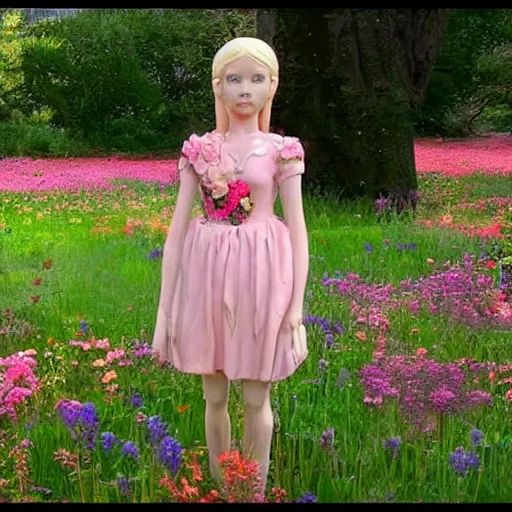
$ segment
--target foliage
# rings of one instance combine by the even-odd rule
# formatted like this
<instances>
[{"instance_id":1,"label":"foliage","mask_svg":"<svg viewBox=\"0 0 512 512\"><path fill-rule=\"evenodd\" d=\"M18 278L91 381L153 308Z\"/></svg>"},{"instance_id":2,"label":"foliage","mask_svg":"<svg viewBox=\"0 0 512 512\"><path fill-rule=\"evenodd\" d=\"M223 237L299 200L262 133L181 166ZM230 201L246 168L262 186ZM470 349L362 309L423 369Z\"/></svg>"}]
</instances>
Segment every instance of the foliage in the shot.
<instances>
[{"instance_id":1,"label":"foliage","mask_svg":"<svg viewBox=\"0 0 512 512\"><path fill-rule=\"evenodd\" d=\"M252 14L238 10L142 10L99 10L91 9L63 19L42 20L27 27L22 39L22 50L18 64L24 78L23 99L18 98L18 108L28 116L35 109L47 108L51 113L51 122L54 126L67 129L85 138L94 146L119 151L164 149L175 148L190 130L210 129L213 123L210 68L212 58L217 48L233 36L253 34Z\"/></svg>"},{"instance_id":2,"label":"foliage","mask_svg":"<svg viewBox=\"0 0 512 512\"><path fill-rule=\"evenodd\" d=\"M470 119L481 110L479 90L481 83L478 75L485 56L492 55L495 49L512 42L512 11L508 9L452 9L439 54L435 61L423 105L415 111L416 131L425 135L459 135L466 127Z\"/></svg>"}]
</instances>

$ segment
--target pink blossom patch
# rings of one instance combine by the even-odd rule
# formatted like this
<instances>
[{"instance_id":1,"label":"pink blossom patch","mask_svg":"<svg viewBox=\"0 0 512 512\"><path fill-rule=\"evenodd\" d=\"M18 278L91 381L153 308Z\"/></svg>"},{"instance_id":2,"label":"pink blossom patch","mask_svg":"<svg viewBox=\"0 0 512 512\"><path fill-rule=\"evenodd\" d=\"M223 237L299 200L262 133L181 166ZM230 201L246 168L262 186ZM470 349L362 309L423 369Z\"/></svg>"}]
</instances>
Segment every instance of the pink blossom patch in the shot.
<instances>
[{"instance_id":1,"label":"pink blossom patch","mask_svg":"<svg viewBox=\"0 0 512 512\"><path fill-rule=\"evenodd\" d=\"M488 136L462 140L428 139L416 139L415 144L415 152L416 166L418 173L439 172L447 176L462 176L480 172L487 174L512 174L512 136L501 134L492 134Z\"/></svg>"},{"instance_id":2,"label":"pink blossom patch","mask_svg":"<svg viewBox=\"0 0 512 512\"><path fill-rule=\"evenodd\" d=\"M112 180L121 179L172 184L178 179L177 160L156 160L148 159L134 160L127 158L114 156L103 158L50 158L46 159L18 158L7 158L0 160L0 190L15 192L22 192L52 190L111 189L119 188L112 184Z\"/></svg>"}]
</instances>

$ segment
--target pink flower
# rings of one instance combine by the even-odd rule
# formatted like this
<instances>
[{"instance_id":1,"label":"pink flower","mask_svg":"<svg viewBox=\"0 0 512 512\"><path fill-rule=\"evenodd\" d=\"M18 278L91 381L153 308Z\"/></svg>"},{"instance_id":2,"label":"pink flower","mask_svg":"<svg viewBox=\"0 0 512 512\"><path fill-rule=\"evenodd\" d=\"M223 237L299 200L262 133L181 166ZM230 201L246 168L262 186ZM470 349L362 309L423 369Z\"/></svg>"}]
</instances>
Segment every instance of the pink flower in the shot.
<instances>
[{"instance_id":1,"label":"pink flower","mask_svg":"<svg viewBox=\"0 0 512 512\"><path fill-rule=\"evenodd\" d=\"M289 160L297 158L302 160L304 157L304 151L303 147L298 138L294 137L283 137L283 146L280 153L281 157L286 160Z\"/></svg>"},{"instance_id":2,"label":"pink flower","mask_svg":"<svg viewBox=\"0 0 512 512\"><path fill-rule=\"evenodd\" d=\"M194 164L198 157L201 151L201 139L196 134L192 134L188 140L184 141L181 152L187 158L191 164Z\"/></svg>"},{"instance_id":3,"label":"pink flower","mask_svg":"<svg viewBox=\"0 0 512 512\"><path fill-rule=\"evenodd\" d=\"M219 135L215 133L211 132L212 133L207 133L202 137L200 146L201 154L204 160L208 163L215 163L219 162L220 154L221 141Z\"/></svg>"},{"instance_id":4,"label":"pink flower","mask_svg":"<svg viewBox=\"0 0 512 512\"><path fill-rule=\"evenodd\" d=\"M124 349L115 349L115 350L107 352L106 358L106 362L109 364L116 360L116 359L120 359L124 357L126 353Z\"/></svg>"},{"instance_id":5,"label":"pink flower","mask_svg":"<svg viewBox=\"0 0 512 512\"><path fill-rule=\"evenodd\" d=\"M110 347L109 340L106 338L102 340L95 340L94 344L97 349L103 349L108 350Z\"/></svg>"}]
</instances>

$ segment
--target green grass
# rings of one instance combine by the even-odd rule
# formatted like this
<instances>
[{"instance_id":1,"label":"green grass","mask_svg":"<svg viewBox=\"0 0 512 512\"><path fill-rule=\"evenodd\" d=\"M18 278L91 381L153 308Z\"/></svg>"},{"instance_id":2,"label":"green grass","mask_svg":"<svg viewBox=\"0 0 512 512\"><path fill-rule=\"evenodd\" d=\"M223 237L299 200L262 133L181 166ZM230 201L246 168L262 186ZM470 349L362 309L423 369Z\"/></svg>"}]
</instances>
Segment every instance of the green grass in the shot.
<instances>
[{"instance_id":1,"label":"green grass","mask_svg":"<svg viewBox=\"0 0 512 512\"><path fill-rule=\"evenodd\" d=\"M31 438L30 477L36 485L52 488L54 500L125 501L112 484L119 473L134 477L134 501L159 501L162 496L142 425L135 423L135 411L126 405L126 398L135 390L144 396L143 412L148 416L160 414L172 433L185 447L204 451L204 405L200 378L160 368L147 359L137 360L134 366L115 367L119 389L111 403L104 400L107 394L101 380L107 369L93 369L89 363L105 354L101 351L84 352L66 344L75 337L83 318L96 339L108 338L112 346L126 346L134 338L149 342L153 333L161 275L161 259L148 260L150 251L163 247L164 232L135 226L130 237L122 231L128 219L156 220L168 225L169 217L162 212L175 202L175 189L161 194L157 187L140 184L102 198L85 193L75 200L64 193L49 196L48 204L8 193L0 193L0 247L0 311L13 310L15 319L7 334L0 336L0 357L34 347L38 352L37 376L44 378L42 390L30 403L17 427L0 418L0 429ZM512 498L509 480L512 452L510 448L510 406L504 398L504 387L492 388L494 403L491 407L444 419L442 436L413 431L404 421L391 400L381 410L367 407L357 372L372 360L373 342L360 342L353 334L361 328L350 311L350 304L329 291L319 282L324 274L358 272L369 283L394 283L427 275L447 262L462 261L465 252L481 255L481 243L450 230L426 229L410 217L379 223L368 204L345 204L305 197L311 259L307 309L308 313L342 323L347 332L338 338L342 350L325 350L320 328L309 327L310 356L296 374L273 387L272 398L277 420L273 443L269 485L284 488L292 500L309 491L325 502L372 502L392 499L397 502L504 502ZM431 358L447 362L470 356L479 361L510 362L511 333L456 325L448 318L423 312L416 317L398 310L390 316L389 350L394 353L414 353L418 347L426 348ZM137 465L98 448L80 473L82 482L51 458L60 447L75 451L72 439L52 409L60 397L92 402L100 409L101 431L111 431L123 440L133 440L141 449L141 462ZM449 454L460 444L470 449L470 431L474 426L485 433L485 446L477 448L483 470L458 479L449 464ZM230 406L233 439L240 440L244 429L240 384L232 383ZM469 178L458 183L479 186L478 194L496 194L504 186ZM13 477L14 461L7 461L7 448L0 445L0 479ZM329 427L335 428L335 455L321 448L319 437ZM381 446L384 439L401 435L403 442L396 460ZM91 232L103 216L111 231L103 234ZM328 367L318 383L309 381L319 378L318 360L327 359ZM416 251L397 251L396 244L417 243ZM339 387L338 376L342 369L349 371L349 378ZM7 489L16 497L17 481L13 478ZM51 269L42 270L42 262L52 260ZM36 277L44 278L40 286L31 284ZM20 207L32 207L30 212L18 214ZM38 220L37 212L52 211ZM54 354L46 359L43 355L49 349ZM67 208L54 210L68 200ZM0 327L8 325L5 314ZM425 190L435 185L424 182ZM38 295L37 304L29 298Z\"/></svg>"}]
</instances>

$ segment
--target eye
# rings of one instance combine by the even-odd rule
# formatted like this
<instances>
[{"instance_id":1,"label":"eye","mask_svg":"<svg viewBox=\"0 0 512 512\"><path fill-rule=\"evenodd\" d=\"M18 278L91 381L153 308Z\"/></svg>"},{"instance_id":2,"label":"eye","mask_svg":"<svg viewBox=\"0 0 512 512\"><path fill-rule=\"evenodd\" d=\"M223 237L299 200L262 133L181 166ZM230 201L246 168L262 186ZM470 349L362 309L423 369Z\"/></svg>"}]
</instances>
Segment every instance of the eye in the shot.
<instances>
[{"instance_id":1,"label":"eye","mask_svg":"<svg viewBox=\"0 0 512 512\"><path fill-rule=\"evenodd\" d=\"M236 83L240 82L240 78L238 75L234 75L232 74L227 76L227 81L230 83Z\"/></svg>"},{"instance_id":2,"label":"eye","mask_svg":"<svg viewBox=\"0 0 512 512\"><path fill-rule=\"evenodd\" d=\"M261 74L258 74L254 76L253 79L254 82L260 83L265 81L265 76Z\"/></svg>"}]
</instances>

